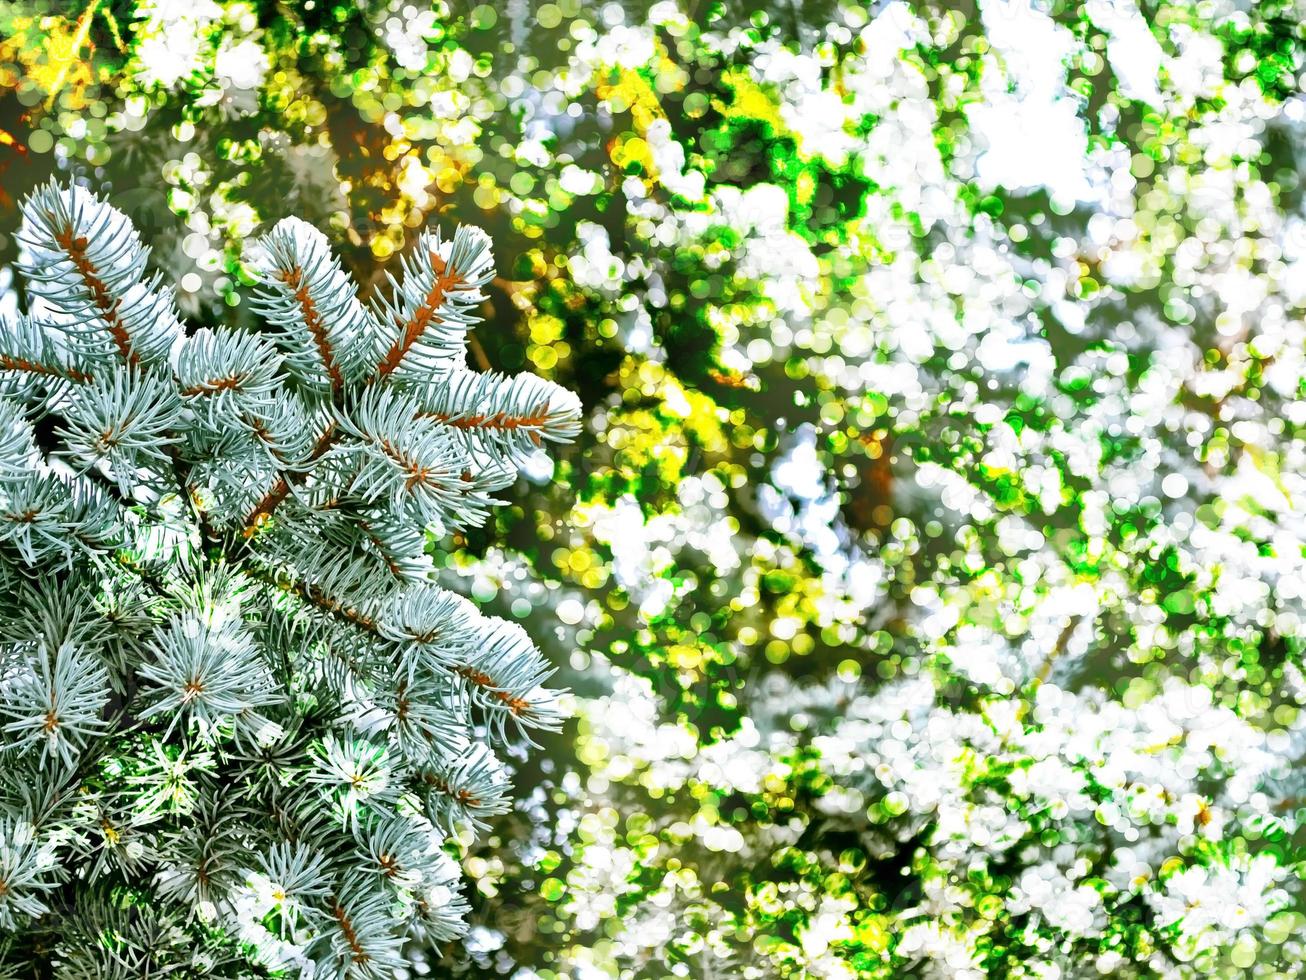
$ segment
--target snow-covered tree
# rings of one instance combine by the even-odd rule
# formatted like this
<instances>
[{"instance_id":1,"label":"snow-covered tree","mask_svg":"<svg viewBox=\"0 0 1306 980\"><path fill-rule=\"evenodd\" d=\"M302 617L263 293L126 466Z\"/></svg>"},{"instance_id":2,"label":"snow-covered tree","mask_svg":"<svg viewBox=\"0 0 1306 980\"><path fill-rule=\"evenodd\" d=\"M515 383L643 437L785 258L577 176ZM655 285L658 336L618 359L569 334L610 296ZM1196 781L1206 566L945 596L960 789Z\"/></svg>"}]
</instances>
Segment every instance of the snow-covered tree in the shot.
<instances>
[{"instance_id":1,"label":"snow-covered tree","mask_svg":"<svg viewBox=\"0 0 1306 980\"><path fill-rule=\"evenodd\" d=\"M148 251L124 215L81 188L48 185L27 199L20 234L28 313L0 329L0 573L5 604L0 620L0 964L76 978L165 974L392 977L407 938L452 939L464 929L458 865L444 849L447 834L506 809L509 779L493 751L559 725L558 692L544 687L553 671L519 626L482 616L470 602L434 585L426 538L482 523L523 460L578 431L580 404L568 391L532 376L508 377L467 371L463 345L493 270L489 239L475 228L423 234L386 299L364 306L319 231L294 217L281 222L255 247L262 334L230 328L192 328L178 318L171 290L147 270Z\"/></svg>"}]
</instances>

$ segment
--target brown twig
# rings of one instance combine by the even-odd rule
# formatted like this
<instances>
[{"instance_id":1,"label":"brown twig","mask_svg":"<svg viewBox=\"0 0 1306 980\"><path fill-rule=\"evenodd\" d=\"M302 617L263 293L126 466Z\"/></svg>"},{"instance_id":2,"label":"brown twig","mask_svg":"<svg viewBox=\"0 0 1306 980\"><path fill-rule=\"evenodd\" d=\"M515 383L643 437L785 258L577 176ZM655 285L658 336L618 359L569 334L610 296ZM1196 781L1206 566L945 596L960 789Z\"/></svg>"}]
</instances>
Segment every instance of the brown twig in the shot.
<instances>
[{"instance_id":1,"label":"brown twig","mask_svg":"<svg viewBox=\"0 0 1306 980\"><path fill-rule=\"evenodd\" d=\"M383 378L395 370L412 347L421 337L432 322L441 322L438 311L449 291L464 283L461 275L455 273L448 275L444 274L446 267L444 260L432 251L430 256L435 275L434 281L422 303L406 322L400 324L400 334L378 366L378 375Z\"/></svg>"},{"instance_id":2,"label":"brown twig","mask_svg":"<svg viewBox=\"0 0 1306 980\"><path fill-rule=\"evenodd\" d=\"M139 362L139 357L133 349L130 337L118 311L120 302L112 296L106 283L98 276L98 272L87 254L89 242L85 236L73 237L74 230L71 226L56 234L56 241L64 248L91 294L92 301L100 313L122 357L133 367Z\"/></svg>"},{"instance_id":3,"label":"brown twig","mask_svg":"<svg viewBox=\"0 0 1306 980\"><path fill-rule=\"evenodd\" d=\"M277 478L272 487L251 512L244 523L244 532L247 537L252 534L256 527L270 517L274 511L291 491L290 481L303 479L305 475L298 473L281 473ZM329 449L339 435L339 431L333 423L329 423L325 431L316 444L308 459L311 462L321 458Z\"/></svg>"},{"instance_id":4,"label":"brown twig","mask_svg":"<svg viewBox=\"0 0 1306 980\"><path fill-rule=\"evenodd\" d=\"M324 322L303 278L302 270L297 267L280 273L280 277L293 292L295 298L298 303L307 328L317 349L332 385L333 390L338 392L343 388L344 379L335 360L334 354Z\"/></svg>"}]
</instances>

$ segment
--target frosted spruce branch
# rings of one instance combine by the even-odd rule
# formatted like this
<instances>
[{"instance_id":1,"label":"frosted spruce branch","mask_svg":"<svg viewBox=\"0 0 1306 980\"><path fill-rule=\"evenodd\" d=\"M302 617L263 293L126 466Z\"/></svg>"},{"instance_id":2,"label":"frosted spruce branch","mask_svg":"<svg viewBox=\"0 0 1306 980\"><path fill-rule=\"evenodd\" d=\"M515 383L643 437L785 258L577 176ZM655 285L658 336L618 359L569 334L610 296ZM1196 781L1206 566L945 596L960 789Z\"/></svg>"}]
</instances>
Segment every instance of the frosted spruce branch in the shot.
<instances>
[{"instance_id":1,"label":"frosted spruce branch","mask_svg":"<svg viewBox=\"0 0 1306 980\"><path fill-rule=\"evenodd\" d=\"M366 308L318 230L293 217L280 222L253 250L264 333L183 325L168 287L147 272L148 251L124 215L80 188L49 185L24 202L21 233L29 310L0 329L0 784L0 962L6 968L78 976L186 975L392 977L409 936L456 937L464 928L458 869L445 850L446 835L505 810L510 785L495 749L561 724L551 669L519 626L484 617L467 601L434 585L426 537L480 524L529 454L577 435L581 408L573 394L538 378L472 374L463 347L493 267L488 238L474 228L422 236L388 299Z\"/></svg>"}]
</instances>

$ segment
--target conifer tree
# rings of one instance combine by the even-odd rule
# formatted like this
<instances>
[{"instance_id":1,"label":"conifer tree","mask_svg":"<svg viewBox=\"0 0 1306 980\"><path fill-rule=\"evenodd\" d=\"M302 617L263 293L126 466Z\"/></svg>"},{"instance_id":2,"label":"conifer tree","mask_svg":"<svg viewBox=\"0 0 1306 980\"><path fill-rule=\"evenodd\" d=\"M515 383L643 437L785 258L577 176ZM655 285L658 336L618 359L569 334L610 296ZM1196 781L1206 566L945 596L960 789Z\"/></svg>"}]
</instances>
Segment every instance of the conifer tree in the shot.
<instances>
[{"instance_id":1,"label":"conifer tree","mask_svg":"<svg viewBox=\"0 0 1306 980\"><path fill-rule=\"evenodd\" d=\"M480 524L525 457L578 432L580 407L572 393L534 377L469 373L463 347L493 270L489 239L475 228L423 234L386 299L365 306L318 230L291 217L254 246L263 334L225 327L193 329L179 319L170 289L147 271L148 251L124 215L81 188L47 185L26 200L20 234L28 314L0 328L0 973L77 978L155 975L392 977L407 938L450 939L464 930L458 866L445 850L447 835L506 809L509 780L494 751L560 725L557 692L544 687L553 671L518 625L481 616L469 601L435 586L425 537Z\"/></svg>"}]
</instances>

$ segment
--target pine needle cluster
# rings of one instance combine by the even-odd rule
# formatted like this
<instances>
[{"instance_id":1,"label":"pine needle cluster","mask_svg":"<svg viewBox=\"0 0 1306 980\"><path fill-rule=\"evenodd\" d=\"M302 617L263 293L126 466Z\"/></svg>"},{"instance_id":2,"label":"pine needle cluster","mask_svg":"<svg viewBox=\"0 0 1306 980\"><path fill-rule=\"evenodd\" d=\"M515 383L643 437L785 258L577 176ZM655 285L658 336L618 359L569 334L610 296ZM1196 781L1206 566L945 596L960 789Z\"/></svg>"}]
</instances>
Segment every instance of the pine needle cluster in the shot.
<instances>
[{"instance_id":1,"label":"pine needle cluster","mask_svg":"<svg viewBox=\"0 0 1306 980\"><path fill-rule=\"evenodd\" d=\"M21 235L27 314L0 329L0 948L0 974L108 978L153 975L393 977L408 938L444 940L461 935L466 908L448 836L508 808L509 778L495 751L561 724L551 669L519 626L482 616L468 601L435 585L427 537L481 524L525 458L578 432L581 406L571 393L536 377L470 373L464 345L493 269L489 239L475 228L423 235L384 299L364 305L318 230L290 217L254 246L261 333L228 327L193 329L179 319L171 290L147 270L148 251L124 215L81 188L49 185L24 202Z\"/></svg>"}]
</instances>

